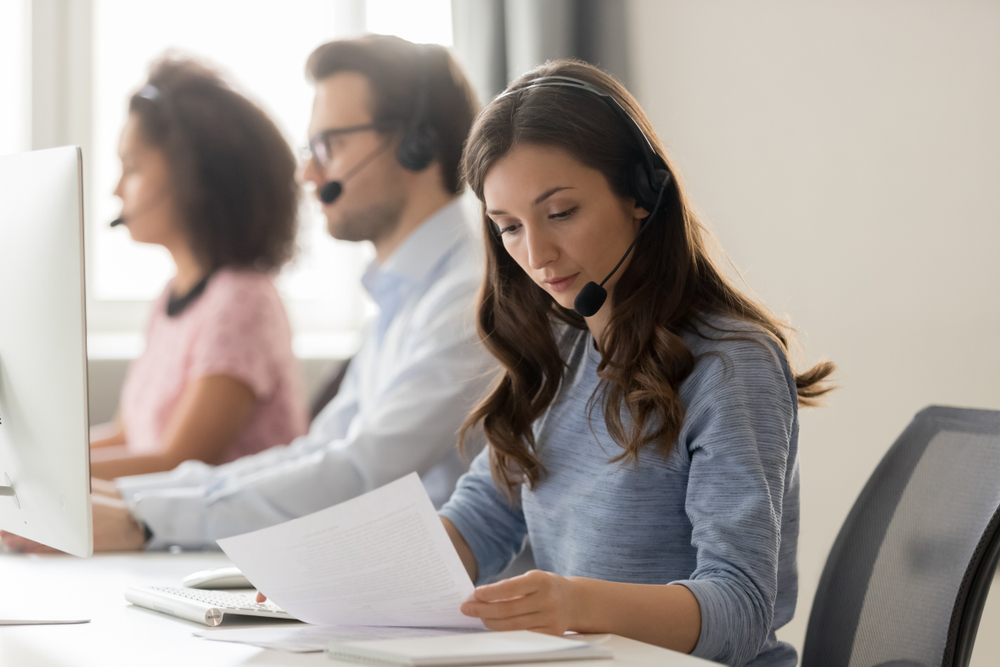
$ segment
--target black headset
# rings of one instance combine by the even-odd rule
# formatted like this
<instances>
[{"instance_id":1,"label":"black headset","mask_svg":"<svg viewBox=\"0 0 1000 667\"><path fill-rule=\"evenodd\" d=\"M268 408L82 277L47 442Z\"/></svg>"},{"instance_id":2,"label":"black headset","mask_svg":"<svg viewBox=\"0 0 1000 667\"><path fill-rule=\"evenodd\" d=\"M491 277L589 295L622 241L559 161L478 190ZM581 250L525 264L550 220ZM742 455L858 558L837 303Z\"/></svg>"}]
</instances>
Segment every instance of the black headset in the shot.
<instances>
[{"instance_id":1,"label":"black headset","mask_svg":"<svg viewBox=\"0 0 1000 667\"><path fill-rule=\"evenodd\" d=\"M564 88L581 91L595 95L602 99L612 112L624 122L638 143L643 159L632 167L630 183L637 203L650 213L643 221L633 242L611 272L600 283L588 282L578 294L574 302L574 309L583 317L593 316L601 309L608 295L603 286L617 271L631 252L648 223L660 210L665 192L672 178L665 160L653 149L652 144L635 119L626 111L615 97L591 83L571 77L553 75L533 79L517 89L505 91L498 98L536 88Z\"/></svg>"},{"instance_id":2,"label":"black headset","mask_svg":"<svg viewBox=\"0 0 1000 667\"><path fill-rule=\"evenodd\" d=\"M407 170L418 172L427 168L436 156L441 146L441 138L435 127L431 124L428 112L428 105L430 81L429 70L429 47L423 44L420 48L419 64L420 72L416 100L412 119L399 143L396 153L398 162Z\"/></svg>"}]
</instances>

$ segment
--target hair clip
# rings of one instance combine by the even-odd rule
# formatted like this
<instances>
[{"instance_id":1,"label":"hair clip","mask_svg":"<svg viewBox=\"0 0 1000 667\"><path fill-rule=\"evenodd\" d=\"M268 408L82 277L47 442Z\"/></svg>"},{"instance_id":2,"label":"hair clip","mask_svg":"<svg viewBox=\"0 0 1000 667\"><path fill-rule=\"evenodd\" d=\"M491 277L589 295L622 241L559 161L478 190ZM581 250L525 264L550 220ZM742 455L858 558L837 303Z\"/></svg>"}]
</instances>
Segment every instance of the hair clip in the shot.
<instances>
[{"instance_id":1,"label":"hair clip","mask_svg":"<svg viewBox=\"0 0 1000 667\"><path fill-rule=\"evenodd\" d=\"M146 84L137 94L138 96L159 104L164 96L158 88L151 84Z\"/></svg>"}]
</instances>

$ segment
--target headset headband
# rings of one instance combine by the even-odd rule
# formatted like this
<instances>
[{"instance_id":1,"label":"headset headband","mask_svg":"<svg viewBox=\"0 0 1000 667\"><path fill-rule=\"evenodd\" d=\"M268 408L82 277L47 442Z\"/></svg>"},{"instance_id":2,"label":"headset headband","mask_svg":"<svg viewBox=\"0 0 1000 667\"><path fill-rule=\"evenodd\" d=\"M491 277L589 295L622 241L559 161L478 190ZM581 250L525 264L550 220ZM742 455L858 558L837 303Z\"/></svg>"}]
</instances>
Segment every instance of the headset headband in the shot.
<instances>
[{"instance_id":1,"label":"headset headband","mask_svg":"<svg viewBox=\"0 0 1000 667\"><path fill-rule=\"evenodd\" d=\"M601 98L613 113L623 120L635 137L646 164L652 190L657 190L666 183L656 184L653 180L656 172L661 169L666 169L665 162L655 151L650 140L636 121L613 95L591 83L576 78L558 75L551 75L530 80L521 87L514 89L508 89L499 95L497 99L526 90L537 88L553 87L574 89L593 94Z\"/></svg>"},{"instance_id":2,"label":"headset headband","mask_svg":"<svg viewBox=\"0 0 1000 667\"><path fill-rule=\"evenodd\" d=\"M397 149L397 159L403 167L412 171L421 171L429 166L440 150L442 142L441 137L429 118L430 73L429 50L428 45L418 45L418 67L419 75L412 119L407 127Z\"/></svg>"}]
</instances>

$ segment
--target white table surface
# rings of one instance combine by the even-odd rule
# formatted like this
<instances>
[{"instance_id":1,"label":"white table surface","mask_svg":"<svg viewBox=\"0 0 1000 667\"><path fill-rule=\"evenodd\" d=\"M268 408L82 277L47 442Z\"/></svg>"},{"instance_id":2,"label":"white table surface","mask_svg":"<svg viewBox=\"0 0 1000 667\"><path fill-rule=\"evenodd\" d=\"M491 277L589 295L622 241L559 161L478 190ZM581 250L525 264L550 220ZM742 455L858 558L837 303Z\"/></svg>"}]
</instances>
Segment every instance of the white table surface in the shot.
<instances>
[{"instance_id":1,"label":"white table surface","mask_svg":"<svg viewBox=\"0 0 1000 667\"><path fill-rule=\"evenodd\" d=\"M210 666L335 665L321 653L297 654L230 643L214 642L196 637L191 633L210 628L131 605L122 596L129 585L179 585L182 578L193 571L230 565L224 555L216 553L106 554L84 560L68 556L37 556L0 554L0 619L40 604L50 611L65 612L66 617L91 617L91 622L78 625L0 626L0 664L5 667L150 666L166 665L187 667ZM667 667L706 667L715 664L613 635L606 644L614 650L615 661L580 661L543 664L594 667L613 664ZM218 629L253 626L259 622L227 618ZM270 628L277 622L264 621Z\"/></svg>"}]
</instances>

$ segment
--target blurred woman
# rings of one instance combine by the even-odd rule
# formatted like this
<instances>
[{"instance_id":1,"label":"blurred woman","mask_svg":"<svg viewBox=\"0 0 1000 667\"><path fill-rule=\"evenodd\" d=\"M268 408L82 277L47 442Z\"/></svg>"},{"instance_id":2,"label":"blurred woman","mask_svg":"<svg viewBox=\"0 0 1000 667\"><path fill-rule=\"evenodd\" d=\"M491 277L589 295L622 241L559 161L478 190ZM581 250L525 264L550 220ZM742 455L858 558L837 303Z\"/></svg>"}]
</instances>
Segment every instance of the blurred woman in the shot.
<instances>
[{"instance_id":1,"label":"blurred woman","mask_svg":"<svg viewBox=\"0 0 1000 667\"><path fill-rule=\"evenodd\" d=\"M795 666L795 649L777 640L774 632L792 617L796 601L796 545L798 526L797 410L828 391L829 362L797 374L788 361L788 329L763 306L724 277L707 250L707 233L687 202L677 175L636 100L613 78L584 63L557 60L523 76L481 112L467 143L463 166L469 183L482 203L487 272L477 311L482 341L505 368L498 383L465 424L465 430L482 424L489 442L440 514L471 578L481 582L502 572L529 536L538 570L481 587L460 608L492 629L615 633L735 666Z\"/></svg>"},{"instance_id":2,"label":"blurred woman","mask_svg":"<svg viewBox=\"0 0 1000 667\"><path fill-rule=\"evenodd\" d=\"M108 437L92 441L92 474L103 478L170 470L189 458L217 465L293 439L307 430L307 416L298 366L292 352L289 322L271 278L293 254L299 190L295 180L296 159L277 128L262 110L229 87L215 72L191 60L163 59L154 65L146 85L131 97L119 148L123 172L114 194L122 199L122 221L135 241L165 246L177 269L154 306L147 329L145 352L131 365L122 390L119 413Z\"/></svg>"}]
</instances>

